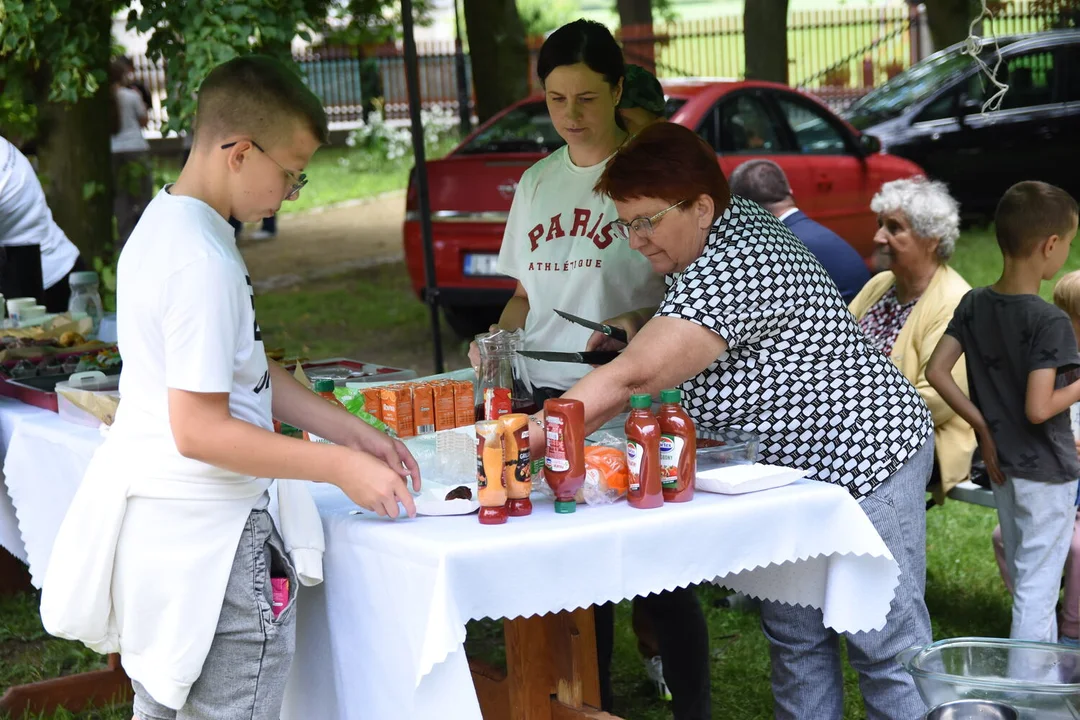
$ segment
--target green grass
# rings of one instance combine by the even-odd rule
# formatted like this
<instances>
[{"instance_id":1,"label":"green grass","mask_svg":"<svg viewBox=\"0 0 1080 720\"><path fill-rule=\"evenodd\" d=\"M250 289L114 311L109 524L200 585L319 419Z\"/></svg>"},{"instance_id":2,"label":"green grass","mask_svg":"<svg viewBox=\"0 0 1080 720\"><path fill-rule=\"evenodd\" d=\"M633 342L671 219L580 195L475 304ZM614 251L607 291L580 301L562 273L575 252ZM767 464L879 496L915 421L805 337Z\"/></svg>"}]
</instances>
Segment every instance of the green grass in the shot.
<instances>
[{"instance_id":1,"label":"green grass","mask_svg":"<svg viewBox=\"0 0 1080 720\"><path fill-rule=\"evenodd\" d=\"M258 296L259 317L268 344L317 357L340 355L414 366L421 373L431 372L427 309L412 296L402 264L374 268L334 281ZM1011 602L998 575L989 537L997 519L993 510L952 502L927 513L927 599L936 638L971 635L1008 636ZM760 631L756 613L739 612L717 606L725 591L708 586L700 591L710 631L714 718L748 720L771 718L772 705L767 644ZM37 594L25 594L12 599L0 599L0 694L7 686L98 667L101 659L77 644L46 637L37 616ZM646 683L629 620L629 603L622 603L618 608L613 678L621 715L629 720L663 720L670 717L667 705L656 700ZM974 285L991 284L1000 273L1000 257L990 229L972 229L961 236L952 265ZM470 623L469 650L493 662L501 662L501 643L496 623ZM861 702L854 673L845 668L846 718L862 717ZM98 714L83 714L78 720L128 720L130 708L120 707ZM464 367L462 348L451 341L451 367ZM1074 248L1066 269L1080 268L1080 248ZM56 713L41 720L70 720L71 714ZM1047 297L1053 285L1047 282L1042 290Z\"/></svg>"}]
</instances>

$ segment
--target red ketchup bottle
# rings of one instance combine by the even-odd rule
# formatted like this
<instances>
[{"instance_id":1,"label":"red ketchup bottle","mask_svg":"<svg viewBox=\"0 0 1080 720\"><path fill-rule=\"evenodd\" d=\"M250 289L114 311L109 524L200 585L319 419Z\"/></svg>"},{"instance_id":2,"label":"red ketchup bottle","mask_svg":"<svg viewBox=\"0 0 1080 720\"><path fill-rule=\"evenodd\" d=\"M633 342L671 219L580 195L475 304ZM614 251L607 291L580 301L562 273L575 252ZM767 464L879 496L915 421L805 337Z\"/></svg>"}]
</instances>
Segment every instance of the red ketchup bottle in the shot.
<instances>
[{"instance_id":1,"label":"red ketchup bottle","mask_svg":"<svg viewBox=\"0 0 1080 720\"><path fill-rule=\"evenodd\" d=\"M546 437L545 478L556 496L555 512L563 514L576 512L575 494L582 488L585 478L584 445L584 404L579 400L557 398L546 400L544 406L546 422Z\"/></svg>"},{"instance_id":2,"label":"red ketchup bottle","mask_svg":"<svg viewBox=\"0 0 1080 720\"><path fill-rule=\"evenodd\" d=\"M625 425L627 463L630 475L628 497L629 505L639 509L648 509L662 506L664 501L663 496L660 463L660 442L661 432L659 423L651 411L652 400L650 394L636 394L631 397L631 411Z\"/></svg>"},{"instance_id":3,"label":"red ketchup bottle","mask_svg":"<svg viewBox=\"0 0 1080 720\"><path fill-rule=\"evenodd\" d=\"M693 499L696 473L696 431L693 421L681 406L681 393L677 388L661 391L661 407L657 417L661 431L660 448L662 488L664 502L686 502Z\"/></svg>"}]
</instances>

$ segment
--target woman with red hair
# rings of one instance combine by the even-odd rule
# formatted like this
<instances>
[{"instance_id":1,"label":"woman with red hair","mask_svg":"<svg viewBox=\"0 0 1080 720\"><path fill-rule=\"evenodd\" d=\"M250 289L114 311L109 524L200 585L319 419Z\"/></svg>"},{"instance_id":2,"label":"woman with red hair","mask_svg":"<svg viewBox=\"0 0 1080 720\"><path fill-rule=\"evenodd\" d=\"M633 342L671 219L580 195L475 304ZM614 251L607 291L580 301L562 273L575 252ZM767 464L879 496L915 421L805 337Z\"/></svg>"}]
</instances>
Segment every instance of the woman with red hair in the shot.
<instances>
[{"instance_id":1,"label":"woman with red hair","mask_svg":"<svg viewBox=\"0 0 1080 720\"><path fill-rule=\"evenodd\" d=\"M902 575L883 629L846 635L849 660L859 675L868 718L919 718L927 711L909 675L892 659L902 649L931 642L930 622L925 603L925 489L933 461L933 423L918 392L886 357L869 345L825 269L783 223L756 204L731 194L712 150L693 130L662 122L645 129L614 155L596 188L613 199L618 213L619 240L641 253L668 284L664 300L654 314L639 311L608 320L626 330L631 340L616 360L589 373L563 396L584 401L588 433L622 411L632 394L681 386L686 409L700 429L736 428L758 434L763 462L805 469L818 481L840 485L857 499L897 561ZM770 641L776 718L794 720L843 718L843 686L838 633L824 626L820 609L764 601L761 608L763 630ZM533 433L534 452L544 453L544 434ZM590 346L612 348L611 341L594 335Z\"/></svg>"}]
</instances>

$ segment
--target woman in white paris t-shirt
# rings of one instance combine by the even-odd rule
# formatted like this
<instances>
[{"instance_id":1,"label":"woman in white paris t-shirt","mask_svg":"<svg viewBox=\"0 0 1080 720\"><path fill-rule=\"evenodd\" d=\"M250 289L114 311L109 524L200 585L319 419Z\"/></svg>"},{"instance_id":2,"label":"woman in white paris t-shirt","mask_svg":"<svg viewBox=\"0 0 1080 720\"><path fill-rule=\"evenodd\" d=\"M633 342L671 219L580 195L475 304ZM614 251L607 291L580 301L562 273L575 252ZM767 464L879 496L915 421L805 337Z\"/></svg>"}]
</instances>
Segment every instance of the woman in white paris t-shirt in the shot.
<instances>
[{"instance_id":1,"label":"woman in white paris t-shirt","mask_svg":"<svg viewBox=\"0 0 1080 720\"><path fill-rule=\"evenodd\" d=\"M623 62L620 50L607 29L597 23L581 20L562 27L547 39L538 58L538 74L545 90L546 102L554 127L567 144L527 170L518 185L505 230L497 271L519 280L515 293L500 317L499 326L506 329L525 328L525 349L555 351L584 351L592 331L568 322L554 312L558 309L596 322L645 307L657 308L664 292L663 278L652 271L648 262L615 234L611 224L618 217L613 201L592 191L609 158L626 139L628 133L617 124L616 113L622 90ZM562 393L592 368L580 364L527 361L527 372L540 400Z\"/></svg>"}]
</instances>

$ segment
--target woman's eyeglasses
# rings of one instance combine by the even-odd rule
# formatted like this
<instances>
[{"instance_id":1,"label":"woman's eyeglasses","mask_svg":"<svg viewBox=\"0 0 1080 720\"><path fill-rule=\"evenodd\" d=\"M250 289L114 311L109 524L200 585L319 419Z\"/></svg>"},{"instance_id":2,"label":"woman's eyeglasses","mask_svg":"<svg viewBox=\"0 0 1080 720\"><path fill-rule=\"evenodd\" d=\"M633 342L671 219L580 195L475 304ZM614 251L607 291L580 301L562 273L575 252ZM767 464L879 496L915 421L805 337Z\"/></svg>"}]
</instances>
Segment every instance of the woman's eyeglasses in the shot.
<instances>
[{"instance_id":1,"label":"woman's eyeglasses","mask_svg":"<svg viewBox=\"0 0 1080 720\"><path fill-rule=\"evenodd\" d=\"M286 175L293 183L285 196L285 200L291 200L296 198L302 188L308 183L308 179L305 173L301 173L297 175L283 166L270 155L257 143L253 140L250 141L252 145L275 163ZM234 146L240 141L234 141L220 146L220 149L225 150Z\"/></svg>"},{"instance_id":2,"label":"woman's eyeglasses","mask_svg":"<svg viewBox=\"0 0 1080 720\"><path fill-rule=\"evenodd\" d=\"M646 239L651 238L654 228L666 213L685 204L687 201L683 200L668 207L649 217L640 217L627 222L620 220L613 221L612 225L616 230L620 237L625 240L629 239L631 230L640 237Z\"/></svg>"}]
</instances>

